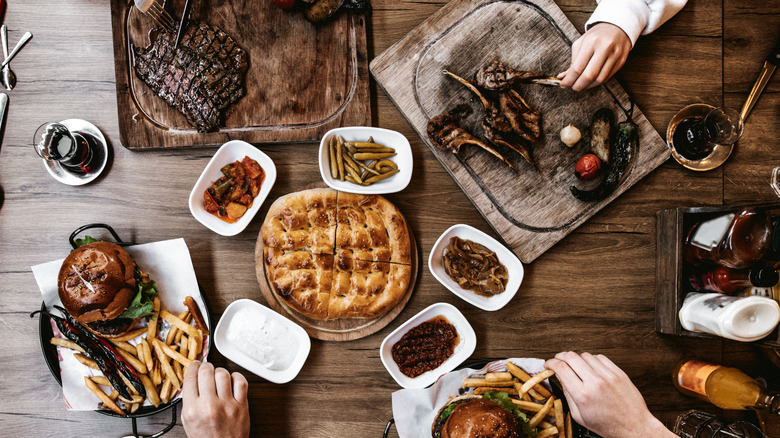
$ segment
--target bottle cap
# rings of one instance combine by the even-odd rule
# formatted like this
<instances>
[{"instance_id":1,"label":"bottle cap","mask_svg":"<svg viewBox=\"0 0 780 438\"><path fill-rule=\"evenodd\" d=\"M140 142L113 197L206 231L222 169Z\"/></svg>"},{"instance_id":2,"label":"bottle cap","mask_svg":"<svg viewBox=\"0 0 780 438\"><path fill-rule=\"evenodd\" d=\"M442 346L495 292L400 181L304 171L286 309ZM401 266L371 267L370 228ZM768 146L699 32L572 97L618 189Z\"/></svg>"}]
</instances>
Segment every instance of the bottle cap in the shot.
<instances>
[{"instance_id":1,"label":"bottle cap","mask_svg":"<svg viewBox=\"0 0 780 438\"><path fill-rule=\"evenodd\" d=\"M758 340L766 336L774 330L780 320L780 307L777 302L771 299L762 297L750 297L738 299L738 301L729 306L733 313L724 318L724 331L723 336L734 340L746 342L750 342Z\"/></svg>"},{"instance_id":2,"label":"bottle cap","mask_svg":"<svg viewBox=\"0 0 780 438\"><path fill-rule=\"evenodd\" d=\"M751 284L756 287L760 287L767 288L771 287L777 284L780 279L780 275L775 269L771 268L763 268L759 269L755 269L751 270L749 275Z\"/></svg>"}]
</instances>

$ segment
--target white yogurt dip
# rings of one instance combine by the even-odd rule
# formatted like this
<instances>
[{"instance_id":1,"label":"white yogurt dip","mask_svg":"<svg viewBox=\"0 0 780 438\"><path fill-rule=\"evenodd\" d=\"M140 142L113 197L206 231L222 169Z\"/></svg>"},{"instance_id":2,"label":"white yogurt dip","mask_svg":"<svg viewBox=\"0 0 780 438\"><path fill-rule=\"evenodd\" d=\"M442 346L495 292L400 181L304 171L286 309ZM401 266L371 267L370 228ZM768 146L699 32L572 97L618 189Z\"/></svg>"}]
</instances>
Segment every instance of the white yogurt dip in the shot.
<instances>
[{"instance_id":1,"label":"white yogurt dip","mask_svg":"<svg viewBox=\"0 0 780 438\"><path fill-rule=\"evenodd\" d=\"M299 349L298 339L287 326L283 325L266 315L257 308L245 307L235 314L226 332L226 337L237 349L269 370L282 371L290 367Z\"/></svg>"}]
</instances>

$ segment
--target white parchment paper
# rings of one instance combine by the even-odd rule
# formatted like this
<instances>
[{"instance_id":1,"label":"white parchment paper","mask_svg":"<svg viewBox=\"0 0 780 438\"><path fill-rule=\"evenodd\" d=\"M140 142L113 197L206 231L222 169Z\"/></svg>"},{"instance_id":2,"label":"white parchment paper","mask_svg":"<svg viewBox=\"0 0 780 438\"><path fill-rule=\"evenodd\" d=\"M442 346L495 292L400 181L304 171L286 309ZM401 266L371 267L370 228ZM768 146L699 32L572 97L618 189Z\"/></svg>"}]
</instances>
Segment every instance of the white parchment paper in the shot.
<instances>
[{"instance_id":1,"label":"white parchment paper","mask_svg":"<svg viewBox=\"0 0 780 438\"><path fill-rule=\"evenodd\" d=\"M533 358L512 358L490 362L481 369L464 368L445 374L430 387L423 389L403 389L392 393L393 416L399 437L431 437L431 428L435 416L442 407L453 397L460 395L459 390L464 380L469 377L483 375L487 372L507 371L506 364L509 360L532 376L543 370L544 360Z\"/></svg>"},{"instance_id":2,"label":"white parchment paper","mask_svg":"<svg viewBox=\"0 0 780 438\"><path fill-rule=\"evenodd\" d=\"M125 248L133 257L141 270L149 274L151 280L156 282L162 307L172 313L177 314L186 309L183 303L186 296L191 296L198 305L211 332L211 323L199 289L189 251L183 238L131 246ZM85 386L83 376L103 375L98 371L94 371L78 362L73 355L73 350L57 347L62 380L63 393L68 410L99 410L99 399ZM58 296L57 281L58 273L64 258L31 267L46 307L53 315L61 315L53 306L62 304ZM204 336L203 359L208 354L209 336ZM164 336L168 326L166 321L162 321L160 336ZM61 336L55 325L51 323L55 336ZM134 345L139 341L141 337L129 342ZM138 325L146 325L145 318ZM179 398L181 394L177 394L171 401Z\"/></svg>"}]
</instances>

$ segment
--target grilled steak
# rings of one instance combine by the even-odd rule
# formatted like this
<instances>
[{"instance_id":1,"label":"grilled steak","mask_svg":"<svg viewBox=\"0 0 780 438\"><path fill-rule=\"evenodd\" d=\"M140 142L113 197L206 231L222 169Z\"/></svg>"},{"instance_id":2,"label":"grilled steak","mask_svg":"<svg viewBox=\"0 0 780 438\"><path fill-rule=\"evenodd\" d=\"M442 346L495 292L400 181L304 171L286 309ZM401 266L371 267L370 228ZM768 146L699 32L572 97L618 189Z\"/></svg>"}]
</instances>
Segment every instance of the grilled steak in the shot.
<instances>
[{"instance_id":1,"label":"grilled steak","mask_svg":"<svg viewBox=\"0 0 780 438\"><path fill-rule=\"evenodd\" d=\"M225 110L245 94L244 78L248 67L248 55L233 39L220 29L210 26L204 22L193 22L186 29L178 48L174 49L176 31L165 31L159 28L150 33L151 44L145 48L134 48L134 65L137 76L147 84L155 93L181 112L190 124L202 132L213 131L223 124Z\"/></svg>"}]
</instances>

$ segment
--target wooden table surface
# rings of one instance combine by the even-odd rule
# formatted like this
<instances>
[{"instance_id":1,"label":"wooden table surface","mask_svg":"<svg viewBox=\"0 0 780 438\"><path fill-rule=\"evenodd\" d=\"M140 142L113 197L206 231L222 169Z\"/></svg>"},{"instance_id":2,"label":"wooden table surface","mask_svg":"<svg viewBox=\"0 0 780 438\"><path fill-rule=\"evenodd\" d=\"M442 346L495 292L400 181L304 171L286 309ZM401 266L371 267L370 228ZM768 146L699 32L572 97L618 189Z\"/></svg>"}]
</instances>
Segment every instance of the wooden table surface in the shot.
<instances>
[{"instance_id":1,"label":"wooden table surface","mask_svg":"<svg viewBox=\"0 0 780 438\"><path fill-rule=\"evenodd\" d=\"M255 278L253 251L261 221L257 219L236 237L221 238L195 221L186 206L190 189L215 149L131 152L119 143L109 3L103 0L11 1L4 18L12 45L28 30L36 36L12 63L20 82L9 94L10 104L0 155L0 183L5 199L0 209L0 371L0 436L122 436L130 433L130 421L89 412L69 412L41 354L36 321L28 316L41 302L30 266L63 257L69 250L67 235L81 224L107 222L128 240L147 242L184 237L191 252L196 273L217 318L235 299L248 298L263 302ZM374 335L353 342L312 342L311 353L300 375L291 384L275 385L249 374L253 435L280 437L379 437L392 414L391 393L399 388L382 366L377 350L383 338L398 325L433 302L454 303L472 324L479 338L472 359L516 357L548 358L565 349L606 354L629 374L645 397L651 411L670 427L677 415L691 408L715 409L675 392L669 376L676 361L690 357L737 365L753 374L767 377L778 372L755 347L724 341L663 336L654 332L655 214L660 210L675 207L765 202L777 200L769 186L770 170L780 164L776 135L780 120L780 83L775 76L748 119L743 138L725 166L705 173L687 171L671 159L531 264L521 289L510 305L497 312L481 311L447 292L425 268L408 305L394 322ZM684 10L653 35L641 37L618 78L662 136L674 111L690 103L724 104L740 108L780 30L778 0L690 0ZM381 90L372 81L373 125L400 131L411 140L415 162L413 179L406 191L388 196L406 215L425 260L438 235L454 223L464 223L493 232ZM63 185L50 178L31 146L32 134L41 123L77 117L94 122L111 142L112 156L107 171L96 181L80 188ZM370 58L379 54L444 5L435 0L372 0L374 10L368 24ZM315 144L257 145L275 160L279 174L269 200L319 182ZM580 31L596 4L593 0L564 0L557 3ZM139 421L141 432L153 433L171 418L168 412ZM212 362L235 371L243 370L213 351ZM185 436L180 423L167 436Z\"/></svg>"}]
</instances>

